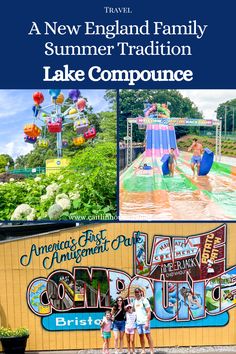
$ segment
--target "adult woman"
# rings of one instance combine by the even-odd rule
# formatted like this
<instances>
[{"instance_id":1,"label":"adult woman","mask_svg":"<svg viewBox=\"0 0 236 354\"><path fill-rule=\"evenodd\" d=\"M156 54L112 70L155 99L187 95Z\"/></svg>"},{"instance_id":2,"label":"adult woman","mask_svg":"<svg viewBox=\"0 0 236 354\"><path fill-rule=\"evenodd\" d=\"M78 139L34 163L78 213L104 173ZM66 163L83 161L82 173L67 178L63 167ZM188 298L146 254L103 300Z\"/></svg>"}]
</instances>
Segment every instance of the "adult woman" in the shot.
<instances>
[{"instance_id":1,"label":"adult woman","mask_svg":"<svg viewBox=\"0 0 236 354\"><path fill-rule=\"evenodd\" d=\"M121 353L123 349L123 339L125 331L125 314L126 314L124 302L123 298L120 295L116 300L116 301L113 307L112 312L113 326L114 338L115 354L118 354L119 349Z\"/></svg>"}]
</instances>

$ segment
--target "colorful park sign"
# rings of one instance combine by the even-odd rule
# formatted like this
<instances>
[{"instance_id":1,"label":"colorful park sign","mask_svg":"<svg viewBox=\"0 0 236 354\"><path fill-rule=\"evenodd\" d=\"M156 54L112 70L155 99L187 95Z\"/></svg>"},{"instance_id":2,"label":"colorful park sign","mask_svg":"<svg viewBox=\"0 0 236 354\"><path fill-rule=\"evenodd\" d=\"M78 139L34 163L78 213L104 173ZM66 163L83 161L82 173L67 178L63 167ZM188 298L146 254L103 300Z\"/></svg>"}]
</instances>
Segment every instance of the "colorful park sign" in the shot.
<instances>
[{"instance_id":1,"label":"colorful park sign","mask_svg":"<svg viewBox=\"0 0 236 354\"><path fill-rule=\"evenodd\" d=\"M121 296L127 301L134 301L134 288L139 287L150 302L154 315L151 325L154 341L158 341L158 346L165 346L166 341L158 339L163 330L163 337L168 336L168 345L197 345L196 336L186 337L179 336L179 330L198 331L202 344L210 343L206 328L211 339L211 345L234 343L233 329L234 325L232 320L236 312L236 256L234 238L236 224L196 224L186 223L182 224L140 223L110 223L91 225L0 244L0 255L3 260L2 265L3 269L1 313L2 318L6 318L12 327L25 324L32 332L30 350L49 350L50 346L45 345L43 339L47 333L47 338L58 338L57 333L63 336L64 340L70 335L73 343L66 349L76 349L97 348L101 345L100 340L99 322L105 311L110 308L117 297ZM54 349L64 349L59 339ZM9 286L11 279L14 279L14 291ZM16 318L13 311L16 306L19 310ZM35 336L39 336L43 340L34 341ZM164 332L167 327L171 332Z\"/></svg>"},{"instance_id":2,"label":"colorful park sign","mask_svg":"<svg viewBox=\"0 0 236 354\"><path fill-rule=\"evenodd\" d=\"M203 119L191 118L165 118L145 117L138 117L136 118L129 118L129 119L132 123L143 124L160 124L172 126L216 126L220 125L220 121L218 120Z\"/></svg>"}]
</instances>

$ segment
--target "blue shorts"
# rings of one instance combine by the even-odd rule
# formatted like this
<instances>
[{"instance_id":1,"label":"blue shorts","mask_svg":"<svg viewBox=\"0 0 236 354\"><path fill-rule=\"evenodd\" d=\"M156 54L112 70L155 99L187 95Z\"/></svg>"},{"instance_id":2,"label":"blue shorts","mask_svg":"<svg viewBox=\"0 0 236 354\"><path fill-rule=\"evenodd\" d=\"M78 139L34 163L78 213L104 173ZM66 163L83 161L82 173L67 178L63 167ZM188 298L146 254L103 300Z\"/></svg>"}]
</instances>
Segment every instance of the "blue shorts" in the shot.
<instances>
[{"instance_id":1,"label":"blue shorts","mask_svg":"<svg viewBox=\"0 0 236 354\"><path fill-rule=\"evenodd\" d=\"M200 164L201 160L201 156L194 156L191 158L191 162L195 164Z\"/></svg>"},{"instance_id":2,"label":"blue shorts","mask_svg":"<svg viewBox=\"0 0 236 354\"><path fill-rule=\"evenodd\" d=\"M125 332L125 321L116 321L116 319L113 323L113 331L116 331Z\"/></svg>"},{"instance_id":3,"label":"blue shorts","mask_svg":"<svg viewBox=\"0 0 236 354\"><path fill-rule=\"evenodd\" d=\"M139 335L142 334L149 334L150 332L150 324L149 326L146 330L145 325L146 324L137 324L137 330Z\"/></svg>"}]
</instances>

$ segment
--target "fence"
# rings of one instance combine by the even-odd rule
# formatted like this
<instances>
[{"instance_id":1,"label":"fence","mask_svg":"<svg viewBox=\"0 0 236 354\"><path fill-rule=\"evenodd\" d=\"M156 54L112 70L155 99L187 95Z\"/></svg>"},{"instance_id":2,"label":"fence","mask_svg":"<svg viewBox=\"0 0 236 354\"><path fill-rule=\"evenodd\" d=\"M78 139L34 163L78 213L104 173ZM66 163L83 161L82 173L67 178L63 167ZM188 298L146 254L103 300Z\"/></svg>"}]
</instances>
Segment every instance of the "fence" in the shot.
<instances>
[{"instance_id":1,"label":"fence","mask_svg":"<svg viewBox=\"0 0 236 354\"><path fill-rule=\"evenodd\" d=\"M122 171L126 166L127 150L126 146L125 148L121 148L119 151L119 170ZM145 149L144 147L134 147L132 151L132 161L133 161L137 158L139 154L143 153Z\"/></svg>"},{"instance_id":2,"label":"fence","mask_svg":"<svg viewBox=\"0 0 236 354\"><path fill-rule=\"evenodd\" d=\"M231 140L236 141L236 132L227 132L226 136L224 133L224 131L222 131L222 140L227 140L227 139ZM213 130L202 130L201 128L200 135L202 136L206 136L210 138L214 138L215 136L215 131Z\"/></svg>"},{"instance_id":3,"label":"fence","mask_svg":"<svg viewBox=\"0 0 236 354\"><path fill-rule=\"evenodd\" d=\"M34 168L26 168L10 170L7 172L14 175L19 174L24 175L26 177L33 177L38 175L39 174L45 173L46 170L45 167L38 167Z\"/></svg>"}]
</instances>

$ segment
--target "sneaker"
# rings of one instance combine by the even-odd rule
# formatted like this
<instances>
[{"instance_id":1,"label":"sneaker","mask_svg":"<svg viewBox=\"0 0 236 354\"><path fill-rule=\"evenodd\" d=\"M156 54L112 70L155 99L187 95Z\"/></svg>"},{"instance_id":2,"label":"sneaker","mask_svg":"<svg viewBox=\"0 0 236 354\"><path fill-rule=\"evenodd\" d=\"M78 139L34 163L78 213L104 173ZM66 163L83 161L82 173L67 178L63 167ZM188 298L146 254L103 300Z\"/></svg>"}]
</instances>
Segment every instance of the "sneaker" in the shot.
<instances>
[{"instance_id":1,"label":"sneaker","mask_svg":"<svg viewBox=\"0 0 236 354\"><path fill-rule=\"evenodd\" d=\"M146 354L145 350L142 350L141 354Z\"/></svg>"}]
</instances>

